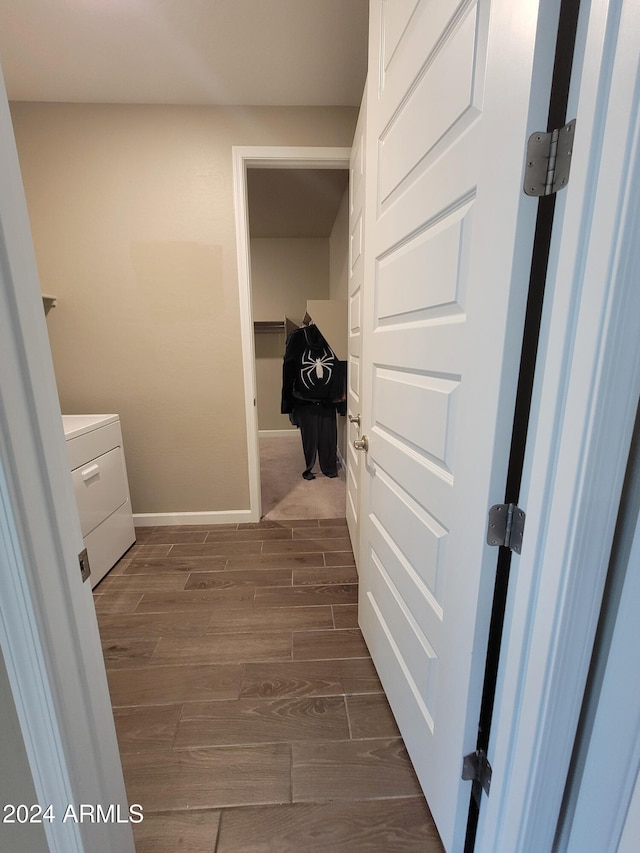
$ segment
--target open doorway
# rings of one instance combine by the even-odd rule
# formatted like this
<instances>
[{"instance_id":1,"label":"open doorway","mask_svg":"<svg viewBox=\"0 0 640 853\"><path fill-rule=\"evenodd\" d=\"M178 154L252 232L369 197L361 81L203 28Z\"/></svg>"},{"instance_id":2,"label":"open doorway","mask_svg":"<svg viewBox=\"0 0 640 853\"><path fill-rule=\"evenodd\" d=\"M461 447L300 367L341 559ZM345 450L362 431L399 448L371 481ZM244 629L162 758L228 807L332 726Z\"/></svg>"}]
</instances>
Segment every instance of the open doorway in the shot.
<instances>
[{"instance_id":1,"label":"open doorway","mask_svg":"<svg viewBox=\"0 0 640 853\"><path fill-rule=\"evenodd\" d=\"M292 332L310 323L315 324L339 358L346 363L348 218L348 171L343 169L272 169L250 168L247 173L247 189L251 284L260 461L262 516L268 520L299 518L344 517L345 507L344 441L337 442L338 477L330 479L321 475L317 465L302 478L305 467L300 432L291 416L281 413L282 367L286 342ZM339 438L344 436L344 416L337 416Z\"/></svg>"},{"instance_id":2,"label":"open doorway","mask_svg":"<svg viewBox=\"0 0 640 853\"><path fill-rule=\"evenodd\" d=\"M300 433L287 414L280 414L283 357L288 334L311 320L323 334L340 360L346 360L349 176L349 149L235 149L236 206L245 385L247 401L247 429L252 517L271 520L301 518L342 517L345 513L345 459L346 418L338 416L338 477L332 479L320 475L311 481L302 479L305 463Z\"/></svg>"}]
</instances>

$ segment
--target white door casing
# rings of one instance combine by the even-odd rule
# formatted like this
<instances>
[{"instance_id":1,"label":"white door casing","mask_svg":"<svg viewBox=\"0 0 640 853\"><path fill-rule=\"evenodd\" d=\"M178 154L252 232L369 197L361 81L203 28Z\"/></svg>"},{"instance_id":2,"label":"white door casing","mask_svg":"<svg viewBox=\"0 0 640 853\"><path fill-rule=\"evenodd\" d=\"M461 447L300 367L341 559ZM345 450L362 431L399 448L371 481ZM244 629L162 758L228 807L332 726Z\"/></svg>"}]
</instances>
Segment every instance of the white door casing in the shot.
<instances>
[{"instance_id":1,"label":"white door casing","mask_svg":"<svg viewBox=\"0 0 640 853\"><path fill-rule=\"evenodd\" d=\"M347 414L350 419L361 416L360 374L361 368L362 310L362 297L364 274L364 219L366 98L365 91L356 127L350 160L349 209L348 317L348 367ZM361 454L354 448L353 440L360 437L361 429L358 421L349 421L348 428L348 439L346 451L347 472L346 479L346 519L355 557L359 560L360 516L360 482L362 469Z\"/></svg>"},{"instance_id":2,"label":"white door casing","mask_svg":"<svg viewBox=\"0 0 640 853\"><path fill-rule=\"evenodd\" d=\"M239 296L244 386L245 390L245 426L247 439L249 491L250 507L243 521L256 522L261 518L260 457L259 449L253 320L250 269L250 237L248 224L247 183L247 168L267 168L348 169L351 149L336 147L234 146L232 151Z\"/></svg>"},{"instance_id":3,"label":"white door casing","mask_svg":"<svg viewBox=\"0 0 640 853\"><path fill-rule=\"evenodd\" d=\"M640 6L633 0L592 0L582 6L568 116L577 120L569 186L557 196L541 344L521 501L527 513L524 548L512 581L489 755L495 783L481 811L476 849L481 853L535 853L551 849L578 722L613 539L640 389L640 290L636 279L640 261L640 114L638 110ZM601 801L603 825L608 818L607 803L617 799L621 806L630 792L621 764L597 781L608 790ZM638 747L630 743L628 756Z\"/></svg>"},{"instance_id":4,"label":"white door casing","mask_svg":"<svg viewBox=\"0 0 640 853\"><path fill-rule=\"evenodd\" d=\"M447 851L462 849L471 785L461 780L462 755L474 751L497 552L485 544L488 507L503 500L536 207L521 191L529 111L548 106L548 72L537 83L533 76L538 4L515 4L508 0L376 0L371 7L367 116L366 245L361 384L363 425L369 444L361 498L360 623Z\"/></svg>"}]
</instances>

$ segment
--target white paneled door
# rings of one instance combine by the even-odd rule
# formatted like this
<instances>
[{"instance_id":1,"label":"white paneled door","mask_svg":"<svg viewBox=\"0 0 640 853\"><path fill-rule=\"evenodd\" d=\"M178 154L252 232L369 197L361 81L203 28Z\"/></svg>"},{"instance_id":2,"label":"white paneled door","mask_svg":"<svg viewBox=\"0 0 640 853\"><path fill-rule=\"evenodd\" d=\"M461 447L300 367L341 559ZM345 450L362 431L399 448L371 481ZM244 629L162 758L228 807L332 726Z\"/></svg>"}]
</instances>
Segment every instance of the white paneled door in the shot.
<instances>
[{"instance_id":1,"label":"white paneled door","mask_svg":"<svg viewBox=\"0 0 640 853\"><path fill-rule=\"evenodd\" d=\"M361 484L360 617L362 627L447 851L462 850L471 785L461 780L463 754L474 751L497 551L485 545L488 507L503 500L536 205L521 189L530 108L549 97L533 76L538 3L495 0L375 0L371 4L369 73L367 95L366 218L362 353L358 370L363 429L369 448L360 452L365 471Z\"/></svg>"}]
</instances>

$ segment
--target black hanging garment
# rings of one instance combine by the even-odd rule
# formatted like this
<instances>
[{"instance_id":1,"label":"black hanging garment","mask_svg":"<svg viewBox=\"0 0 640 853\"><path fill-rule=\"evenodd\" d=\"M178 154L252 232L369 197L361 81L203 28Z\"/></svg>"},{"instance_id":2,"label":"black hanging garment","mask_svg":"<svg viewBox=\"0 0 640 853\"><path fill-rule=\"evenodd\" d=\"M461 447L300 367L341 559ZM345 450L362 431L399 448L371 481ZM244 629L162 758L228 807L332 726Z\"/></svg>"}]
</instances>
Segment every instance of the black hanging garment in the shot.
<instances>
[{"instance_id":1,"label":"black hanging garment","mask_svg":"<svg viewBox=\"0 0 640 853\"><path fill-rule=\"evenodd\" d=\"M331 478L337 476L337 437L336 412L346 415L346 362L339 360L317 327L310 325L293 331L287 340L283 364L283 378L281 412L289 414L293 424L300 427L306 467L303 477L313 479L311 472L317 456L323 473Z\"/></svg>"}]
</instances>

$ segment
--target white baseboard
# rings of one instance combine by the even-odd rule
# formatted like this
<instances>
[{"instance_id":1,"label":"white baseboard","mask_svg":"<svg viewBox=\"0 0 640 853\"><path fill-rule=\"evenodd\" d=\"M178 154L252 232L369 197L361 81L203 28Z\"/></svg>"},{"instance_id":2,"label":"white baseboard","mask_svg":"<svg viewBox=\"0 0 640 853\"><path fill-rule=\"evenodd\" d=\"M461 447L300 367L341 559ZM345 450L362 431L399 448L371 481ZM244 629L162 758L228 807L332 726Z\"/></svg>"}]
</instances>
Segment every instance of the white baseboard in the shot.
<instances>
[{"instance_id":1,"label":"white baseboard","mask_svg":"<svg viewBox=\"0 0 640 853\"><path fill-rule=\"evenodd\" d=\"M292 426L290 429L268 430L259 430L259 437L283 437L298 433L297 432L297 428Z\"/></svg>"},{"instance_id":2,"label":"white baseboard","mask_svg":"<svg viewBox=\"0 0 640 853\"><path fill-rule=\"evenodd\" d=\"M185 525L214 524L230 524L252 522L260 520L253 517L250 510L224 511L185 512L169 513L145 513L133 514L134 525L139 527L154 526Z\"/></svg>"}]
</instances>

